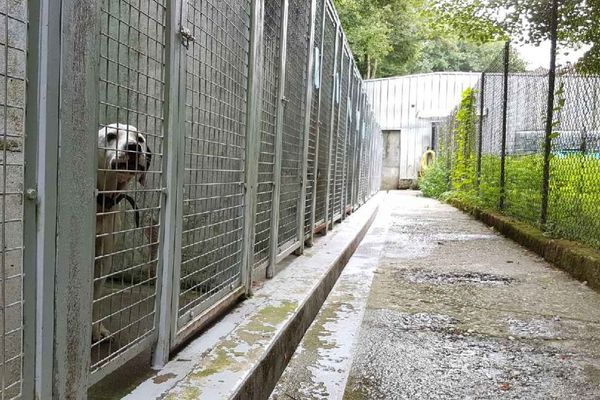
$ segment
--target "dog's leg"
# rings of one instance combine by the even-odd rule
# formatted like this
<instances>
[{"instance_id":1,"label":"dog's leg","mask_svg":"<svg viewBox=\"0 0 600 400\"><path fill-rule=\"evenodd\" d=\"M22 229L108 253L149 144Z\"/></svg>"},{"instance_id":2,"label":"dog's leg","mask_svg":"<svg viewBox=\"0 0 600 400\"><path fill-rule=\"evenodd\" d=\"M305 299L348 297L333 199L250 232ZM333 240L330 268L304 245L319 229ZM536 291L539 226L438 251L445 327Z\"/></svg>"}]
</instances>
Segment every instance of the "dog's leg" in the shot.
<instances>
[{"instance_id":1,"label":"dog's leg","mask_svg":"<svg viewBox=\"0 0 600 400\"><path fill-rule=\"evenodd\" d=\"M111 233L114 228L115 216L108 216L100 219L103 221L97 221L100 225L99 233L110 233L96 239L96 257L99 258L95 264L94 279L94 289L93 300L98 301L103 296L106 277L112 270L112 254L114 247L114 239ZM102 322L95 322L92 327L92 341L96 342L108 337L112 334L104 326ZM99 321L103 316L101 304L104 302L97 302L93 308L93 321Z\"/></svg>"}]
</instances>

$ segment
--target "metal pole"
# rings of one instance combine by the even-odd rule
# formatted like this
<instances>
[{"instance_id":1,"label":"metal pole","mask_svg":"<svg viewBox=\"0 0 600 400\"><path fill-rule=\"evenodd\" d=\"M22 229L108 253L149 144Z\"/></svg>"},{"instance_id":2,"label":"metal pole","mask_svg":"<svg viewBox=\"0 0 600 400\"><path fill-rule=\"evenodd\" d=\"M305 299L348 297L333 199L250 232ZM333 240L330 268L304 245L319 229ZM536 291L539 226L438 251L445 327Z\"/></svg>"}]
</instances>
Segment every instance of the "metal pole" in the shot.
<instances>
[{"instance_id":1,"label":"metal pole","mask_svg":"<svg viewBox=\"0 0 600 400\"><path fill-rule=\"evenodd\" d=\"M485 72L482 72L480 82L481 87L479 93L480 101L479 120L478 143L477 155L476 172L476 184L477 190L479 190L481 179L482 154L483 136L484 115L485 109L485 80L486 76Z\"/></svg>"},{"instance_id":2,"label":"metal pole","mask_svg":"<svg viewBox=\"0 0 600 400\"><path fill-rule=\"evenodd\" d=\"M283 122L285 102L286 53L287 49L288 2L288 0L282 0L282 16L281 37L280 60L280 72L278 97L278 108L276 122L275 152L273 194L272 205L272 214L270 228L270 254L269 263L266 269L266 276L269 280L274 274L274 268L279 250L278 241L279 215L281 184L282 153L283 137Z\"/></svg>"},{"instance_id":3,"label":"metal pole","mask_svg":"<svg viewBox=\"0 0 600 400\"><path fill-rule=\"evenodd\" d=\"M56 251L54 331L54 355L53 398L68 399L82 399L86 397L90 377L92 312L92 286L95 255L95 240L96 188L98 111L99 22L100 0L61 0L61 43L65 44L60 50L61 63L60 100L54 107L60 107L59 170L57 182L57 236Z\"/></svg>"},{"instance_id":4,"label":"metal pole","mask_svg":"<svg viewBox=\"0 0 600 400\"><path fill-rule=\"evenodd\" d=\"M551 36L551 50L550 67L548 83L548 97L545 136L544 149L544 163L543 170L542 193L540 220L540 224L543 228L546 225L548 216L549 189L550 173L550 161L552 142L552 136L554 112L554 105L556 78L556 62L557 42L558 20L558 0L553 0L552 7Z\"/></svg>"},{"instance_id":5,"label":"metal pole","mask_svg":"<svg viewBox=\"0 0 600 400\"><path fill-rule=\"evenodd\" d=\"M303 156L302 173L301 178L302 182L301 193L299 201L298 231L297 236L300 242L300 246L296 253L298 255L303 253L305 245L305 219L307 202L306 197L308 182L308 158L310 131L310 119L312 106L313 88L313 75L314 71L313 64L315 34L316 0L311 0L311 6L309 28L309 41L307 59L307 72L306 76L307 82L305 102L304 131Z\"/></svg>"},{"instance_id":6,"label":"metal pole","mask_svg":"<svg viewBox=\"0 0 600 400\"><path fill-rule=\"evenodd\" d=\"M505 206L505 176L506 150L507 128L507 118L508 96L509 61L510 53L510 43L508 40L505 44L504 55L503 102L502 127L501 158L500 173L500 192L499 205L498 203L499 210L503 210Z\"/></svg>"},{"instance_id":7,"label":"metal pole","mask_svg":"<svg viewBox=\"0 0 600 400\"><path fill-rule=\"evenodd\" d=\"M248 113L248 118L246 134L246 164L245 182L246 188L245 199L244 232L242 272L242 279L247 295L251 295L252 279L252 274L254 263L254 253L258 183L260 148L260 128L262 105L263 42L264 6L264 0L252 0L253 12L251 18L251 47L249 63L247 103Z\"/></svg>"},{"instance_id":8,"label":"metal pole","mask_svg":"<svg viewBox=\"0 0 600 400\"><path fill-rule=\"evenodd\" d=\"M159 305L157 325L158 337L153 356L153 368L158 369L165 365L168 360L171 347L172 339L176 334L176 330L179 284L181 253L180 245L181 233L180 203L183 193L183 162L184 144L183 135L174 133L184 131L184 104L180 100L185 94L185 63L186 53L183 47L179 33L182 13L182 2L171 2L167 12L167 35L168 39L166 53L169 57L166 66L166 93L167 119L166 123L167 129L164 142L166 156L163 161L163 168L166 172L165 176L166 186L164 190L164 207L161 217L162 237L160 241L162 245L159 262L161 274L159 286L157 282Z\"/></svg>"},{"instance_id":9,"label":"metal pole","mask_svg":"<svg viewBox=\"0 0 600 400\"><path fill-rule=\"evenodd\" d=\"M54 374L53 356L54 336L54 288L56 245L57 182L59 123L58 106L60 85L60 7L51 7L49 0L30 1L29 19L27 73L28 77L26 127L24 154L25 167L24 176L25 193L23 234L24 240L23 266L24 278L24 293L23 382L22 394L24 399L39 398L52 398L52 389Z\"/></svg>"}]
</instances>

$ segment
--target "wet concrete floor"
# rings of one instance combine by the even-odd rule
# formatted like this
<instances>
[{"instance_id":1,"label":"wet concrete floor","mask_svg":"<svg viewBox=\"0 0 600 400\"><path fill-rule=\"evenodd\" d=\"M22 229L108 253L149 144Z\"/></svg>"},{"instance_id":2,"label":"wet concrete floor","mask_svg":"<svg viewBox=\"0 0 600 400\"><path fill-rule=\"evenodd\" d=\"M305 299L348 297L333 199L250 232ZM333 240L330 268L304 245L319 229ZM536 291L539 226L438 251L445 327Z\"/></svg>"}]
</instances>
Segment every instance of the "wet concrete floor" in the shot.
<instances>
[{"instance_id":1,"label":"wet concrete floor","mask_svg":"<svg viewBox=\"0 0 600 400\"><path fill-rule=\"evenodd\" d=\"M350 261L315 321L307 333L272 395L274 399L600 399L600 294L548 264L541 258L452 207L421 197L418 192L389 192L369 233Z\"/></svg>"}]
</instances>

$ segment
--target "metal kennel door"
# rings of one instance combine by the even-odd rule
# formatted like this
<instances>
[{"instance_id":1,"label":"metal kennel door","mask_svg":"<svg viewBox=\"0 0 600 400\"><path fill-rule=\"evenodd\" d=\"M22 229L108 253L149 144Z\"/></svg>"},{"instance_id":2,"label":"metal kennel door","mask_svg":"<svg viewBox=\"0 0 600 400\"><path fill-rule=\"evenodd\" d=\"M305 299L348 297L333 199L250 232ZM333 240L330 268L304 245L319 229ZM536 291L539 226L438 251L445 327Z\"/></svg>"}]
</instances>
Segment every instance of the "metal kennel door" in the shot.
<instances>
[{"instance_id":1,"label":"metal kennel door","mask_svg":"<svg viewBox=\"0 0 600 400\"><path fill-rule=\"evenodd\" d=\"M175 263L174 303L176 307L176 333L173 337L172 344L180 343L204 323L208 309L213 309L227 299L236 298L244 293L242 273L243 268L245 196L247 101L250 41L250 22L251 0L186 0L182 9L182 27L187 33L183 34L186 47L182 61L185 74L181 82L180 101L185 109L180 125L184 141L180 164L180 174L178 184L183 186L178 213L182 226L176 236L176 249L180 250L180 262Z\"/></svg>"}]
</instances>

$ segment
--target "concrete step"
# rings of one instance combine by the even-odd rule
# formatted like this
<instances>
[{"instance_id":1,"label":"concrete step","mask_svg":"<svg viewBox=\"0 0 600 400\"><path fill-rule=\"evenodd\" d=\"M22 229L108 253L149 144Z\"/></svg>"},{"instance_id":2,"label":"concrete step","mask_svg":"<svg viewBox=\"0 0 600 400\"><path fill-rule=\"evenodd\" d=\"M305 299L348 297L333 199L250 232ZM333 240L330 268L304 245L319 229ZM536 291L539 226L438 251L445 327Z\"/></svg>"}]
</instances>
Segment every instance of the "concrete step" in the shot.
<instances>
[{"instance_id":1,"label":"concrete step","mask_svg":"<svg viewBox=\"0 0 600 400\"><path fill-rule=\"evenodd\" d=\"M221 320L193 341L159 372L133 390L125 399L266 399L270 394L307 329L313 321L346 264L366 233L375 217L383 194L378 194L340 224L326 236L317 240L314 246L306 249L304 255L288 261L286 268L270 280L257 287L253 297L241 303Z\"/></svg>"},{"instance_id":2,"label":"concrete step","mask_svg":"<svg viewBox=\"0 0 600 400\"><path fill-rule=\"evenodd\" d=\"M271 400L307 399L341 399L343 396L355 349L374 273L379 263L384 248L390 220L381 214L386 207L382 206L378 217L348 263L322 307L314 321L310 326L270 397Z\"/></svg>"}]
</instances>

